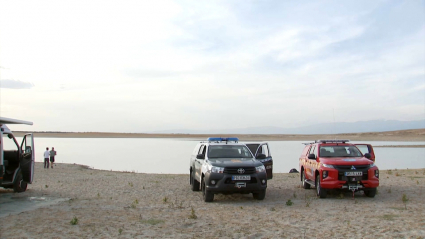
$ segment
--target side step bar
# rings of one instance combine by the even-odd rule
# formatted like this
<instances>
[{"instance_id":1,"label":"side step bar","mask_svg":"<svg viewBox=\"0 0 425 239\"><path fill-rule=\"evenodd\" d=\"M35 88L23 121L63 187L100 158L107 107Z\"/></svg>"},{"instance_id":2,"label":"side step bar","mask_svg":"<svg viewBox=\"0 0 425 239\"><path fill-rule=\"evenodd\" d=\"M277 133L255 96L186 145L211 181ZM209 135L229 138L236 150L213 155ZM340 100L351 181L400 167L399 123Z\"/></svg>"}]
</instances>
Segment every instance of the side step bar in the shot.
<instances>
[{"instance_id":1,"label":"side step bar","mask_svg":"<svg viewBox=\"0 0 425 239\"><path fill-rule=\"evenodd\" d=\"M305 179L305 183L307 183L314 187L315 187L315 182L311 180L307 179Z\"/></svg>"}]
</instances>

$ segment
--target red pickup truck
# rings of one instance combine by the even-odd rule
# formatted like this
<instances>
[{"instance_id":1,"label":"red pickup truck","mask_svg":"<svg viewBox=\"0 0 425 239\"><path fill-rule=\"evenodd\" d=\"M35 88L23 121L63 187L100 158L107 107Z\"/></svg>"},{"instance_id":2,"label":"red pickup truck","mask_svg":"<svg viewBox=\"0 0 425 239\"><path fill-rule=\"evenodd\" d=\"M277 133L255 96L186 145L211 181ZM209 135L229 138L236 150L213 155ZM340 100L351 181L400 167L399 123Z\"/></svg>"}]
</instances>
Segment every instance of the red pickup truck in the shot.
<instances>
[{"instance_id":1,"label":"red pickup truck","mask_svg":"<svg viewBox=\"0 0 425 239\"><path fill-rule=\"evenodd\" d=\"M379 168L374 164L375 157L372 145L367 144L352 144L347 140L318 140L311 143L305 143L305 147L299 159L299 165L300 169L301 181L303 188L308 189L312 186L316 188L317 195L321 198L326 198L328 190L333 189L345 189L353 192L362 190L367 197L375 197L377 187L379 186Z\"/></svg>"}]
</instances>

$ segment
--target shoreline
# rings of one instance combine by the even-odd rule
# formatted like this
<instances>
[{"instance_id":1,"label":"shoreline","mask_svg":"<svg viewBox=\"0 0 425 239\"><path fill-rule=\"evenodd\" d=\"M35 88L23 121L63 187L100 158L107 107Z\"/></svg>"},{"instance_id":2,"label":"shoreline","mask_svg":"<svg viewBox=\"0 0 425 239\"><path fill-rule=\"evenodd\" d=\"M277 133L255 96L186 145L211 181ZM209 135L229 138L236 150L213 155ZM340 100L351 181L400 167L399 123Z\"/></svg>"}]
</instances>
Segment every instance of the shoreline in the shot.
<instances>
[{"instance_id":1,"label":"shoreline","mask_svg":"<svg viewBox=\"0 0 425 239\"><path fill-rule=\"evenodd\" d=\"M188 181L188 174L151 174L95 170L83 165L57 163L54 169L43 169L43 163L36 162L34 181L24 193L15 194L11 189L0 189L0 198L12 194L16 203L25 202L24 198L42 198L59 201L48 206L42 205L36 209L3 217L0 226L1 238L20 237L39 238L44 237L67 238L189 238L193 237L212 238L300 238L310 235L326 238L365 237L381 237L424 238L425 232L425 203L423 199L425 191L425 169L391 170L381 170L381 180L376 198L365 197L362 192L356 192L353 199L351 192L340 191L332 192L327 199L317 199L314 189L304 190L300 185L298 173L277 173L268 183L266 198L261 201L256 200L249 194L216 195L213 203L202 202L202 192L191 192ZM409 200L403 201L403 194Z\"/></svg>"},{"instance_id":2,"label":"shoreline","mask_svg":"<svg viewBox=\"0 0 425 239\"><path fill-rule=\"evenodd\" d=\"M237 137L242 141L304 141L302 140L311 141L319 139L348 139L352 141L425 141L425 129L415 129L411 130L403 130L379 132L354 133L334 134L163 134L141 133L124 133L102 132L33 132L35 137L64 138L174 138L185 139L204 140L209 137ZM22 136L26 133L22 131L15 131L15 136Z\"/></svg>"}]
</instances>

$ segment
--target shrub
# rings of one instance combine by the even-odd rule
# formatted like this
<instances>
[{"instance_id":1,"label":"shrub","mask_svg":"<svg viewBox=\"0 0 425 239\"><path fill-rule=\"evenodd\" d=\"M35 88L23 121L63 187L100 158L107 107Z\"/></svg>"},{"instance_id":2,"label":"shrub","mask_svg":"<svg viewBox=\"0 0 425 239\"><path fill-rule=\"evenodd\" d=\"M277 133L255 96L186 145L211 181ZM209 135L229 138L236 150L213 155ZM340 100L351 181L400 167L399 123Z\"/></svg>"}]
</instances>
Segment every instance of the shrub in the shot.
<instances>
[{"instance_id":1,"label":"shrub","mask_svg":"<svg viewBox=\"0 0 425 239\"><path fill-rule=\"evenodd\" d=\"M74 217L75 218L71 219L70 224L73 225L77 225L78 223L78 218L74 216Z\"/></svg>"},{"instance_id":2,"label":"shrub","mask_svg":"<svg viewBox=\"0 0 425 239\"><path fill-rule=\"evenodd\" d=\"M288 201L286 203L287 206L292 206L293 204L293 203L289 198Z\"/></svg>"}]
</instances>

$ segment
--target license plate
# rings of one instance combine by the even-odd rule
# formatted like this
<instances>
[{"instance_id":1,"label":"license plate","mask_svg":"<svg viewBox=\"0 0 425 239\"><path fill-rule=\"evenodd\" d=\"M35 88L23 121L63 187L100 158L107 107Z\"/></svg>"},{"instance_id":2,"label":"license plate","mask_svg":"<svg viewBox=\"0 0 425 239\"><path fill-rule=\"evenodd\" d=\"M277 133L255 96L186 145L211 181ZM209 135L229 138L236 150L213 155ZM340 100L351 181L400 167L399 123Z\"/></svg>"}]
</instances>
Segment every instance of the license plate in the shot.
<instances>
[{"instance_id":1,"label":"license plate","mask_svg":"<svg viewBox=\"0 0 425 239\"><path fill-rule=\"evenodd\" d=\"M362 176L362 172L345 172L345 176Z\"/></svg>"},{"instance_id":2,"label":"license plate","mask_svg":"<svg viewBox=\"0 0 425 239\"><path fill-rule=\"evenodd\" d=\"M251 180L251 179L250 175L234 175L236 176L232 176L232 180L234 181L243 180Z\"/></svg>"}]
</instances>

